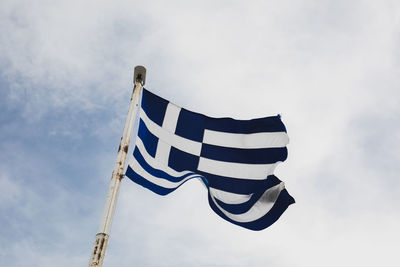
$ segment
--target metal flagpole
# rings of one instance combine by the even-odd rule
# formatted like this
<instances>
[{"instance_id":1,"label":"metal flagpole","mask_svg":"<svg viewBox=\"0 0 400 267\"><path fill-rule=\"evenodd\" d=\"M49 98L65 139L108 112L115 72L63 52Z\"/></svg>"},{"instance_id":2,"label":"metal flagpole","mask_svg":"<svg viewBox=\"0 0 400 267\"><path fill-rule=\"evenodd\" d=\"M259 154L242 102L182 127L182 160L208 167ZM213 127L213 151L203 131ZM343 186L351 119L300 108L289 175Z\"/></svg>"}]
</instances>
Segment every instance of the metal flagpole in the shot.
<instances>
[{"instance_id":1,"label":"metal flagpole","mask_svg":"<svg viewBox=\"0 0 400 267\"><path fill-rule=\"evenodd\" d=\"M146 73L146 69L142 66L136 66L134 70L134 87L130 101L129 109L120 143L116 160L112 175L108 193L99 230L98 234L96 236L89 264L89 267L102 267L108 242L111 225L116 205L121 181L124 176L124 167L130 141L134 121L138 108L140 96L142 90L145 83Z\"/></svg>"}]
</instances>

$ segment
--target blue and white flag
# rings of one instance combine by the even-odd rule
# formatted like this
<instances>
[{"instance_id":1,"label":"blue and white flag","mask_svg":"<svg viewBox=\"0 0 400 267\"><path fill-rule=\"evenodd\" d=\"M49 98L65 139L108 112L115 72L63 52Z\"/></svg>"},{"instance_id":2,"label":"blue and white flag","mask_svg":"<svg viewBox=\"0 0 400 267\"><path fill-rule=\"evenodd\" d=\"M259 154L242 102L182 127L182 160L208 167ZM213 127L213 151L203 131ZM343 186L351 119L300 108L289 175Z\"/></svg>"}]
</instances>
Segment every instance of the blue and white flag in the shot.
<instances>
[{"instance_id":1,"label":"blue and white flag","mask_svg":"<svg viewBox=\"0 0 400 267\"><path fill-rule=\"evenodd\" d=\"M126 174L131 180L161 195L169 194L189 179L198 178L204 183L208 191L208 198L211 208L222 218L235 224L253 230L261 230L269 226L276 221L294 200L286 191L284 183L273 174L276 166L287 158L287 145L289 141L285 127L279 115L251 120L237 120L229 118L213 118L186 110L148 91L143 89L138 132L132 159L127 169Z\"/></svg>"}]
</instances>

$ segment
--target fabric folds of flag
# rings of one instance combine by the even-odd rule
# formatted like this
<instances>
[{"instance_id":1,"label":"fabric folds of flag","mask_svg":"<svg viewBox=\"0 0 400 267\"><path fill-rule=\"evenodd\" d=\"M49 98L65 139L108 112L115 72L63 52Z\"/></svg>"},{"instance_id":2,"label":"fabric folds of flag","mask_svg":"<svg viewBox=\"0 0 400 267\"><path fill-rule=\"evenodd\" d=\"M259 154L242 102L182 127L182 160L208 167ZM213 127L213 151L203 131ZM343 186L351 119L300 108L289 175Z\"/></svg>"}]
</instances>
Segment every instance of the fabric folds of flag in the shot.
<instances>
[{"instance_id":1,"label":"fabric folds of flag","mask_svg":"<svg viewBox=\"0 0 400 267\"><path fill-rule=\"evenodd\" d=\"M175 190L189 179L198 178L204 183L208 191L208 198L211 208L222 218L235 224L253 230L262 230L274 223L294 200L288 193L283 182L273 175L275 167L287 158L287 145L289 141L285 127L279 115L251 120L237 120L229 118L213 118L183 109L143 88L139 125L133 155L126 172L128 178L158 194L165 195Z\"/></svg>"}]
</instances>

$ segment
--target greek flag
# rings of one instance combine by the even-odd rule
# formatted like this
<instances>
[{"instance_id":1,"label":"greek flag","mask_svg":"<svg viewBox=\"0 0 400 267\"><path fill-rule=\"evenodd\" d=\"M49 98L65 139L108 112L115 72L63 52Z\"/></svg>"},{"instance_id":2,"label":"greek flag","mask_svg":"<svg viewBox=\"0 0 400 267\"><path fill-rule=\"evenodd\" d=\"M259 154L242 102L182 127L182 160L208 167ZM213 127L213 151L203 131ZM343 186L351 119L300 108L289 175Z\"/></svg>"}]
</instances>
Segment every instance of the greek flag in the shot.
<instances>
[{"instance_id":1,"label":"greek flag","mask_svg":"<svg viewBox=\"0 0 400 267\"><path fill-rule=\"evenodd\" d=\"M136 183L143 186L160 195L166 195L175 190L190 179L199 178L207 187L209 204L214 211L222 218L234 224L253 230L262 230L274 223L294 200L286 191L284 183L273 174L276 166L287 158L287 145L289 141L285 127L279 115L251 120L237 120L229 118L213 118L184 109L148 91L143 89L138 132L132 157L126 172L126 176Z\"/></svg>"}]
</instances>

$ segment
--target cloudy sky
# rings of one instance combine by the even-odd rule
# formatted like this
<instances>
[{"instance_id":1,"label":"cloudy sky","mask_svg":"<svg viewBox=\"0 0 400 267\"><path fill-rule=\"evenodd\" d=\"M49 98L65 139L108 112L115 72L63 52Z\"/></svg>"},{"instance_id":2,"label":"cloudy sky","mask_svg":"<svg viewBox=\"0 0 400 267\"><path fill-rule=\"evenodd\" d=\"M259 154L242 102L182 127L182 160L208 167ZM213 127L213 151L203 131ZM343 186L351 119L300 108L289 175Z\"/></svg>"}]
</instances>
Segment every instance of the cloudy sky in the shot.
<instances>
[{"instance_id":1,"label":"cloudy sky","mask_svg":"<svg viewBox=\"0 0 400 267\"><path fill-rule=\"evenodd\" d=\"M400 180L400 3L396 0L374 0L210 1L123 1L95 1L1 0L0 7L0 245L0 266L86 266L98 228L132 88L133 67L142 64L147 68L147 89L183 107L215 117L227 116L242 119L281 114L290 135L289 159L275 171L296 201L274 225L259 233L240 228L221 219L209 209L205 189L196 181L190 181L168 197L158 196L127 180L123 180L104 266L327 266L399 266Z\"/></svg>"}]
</instances>

